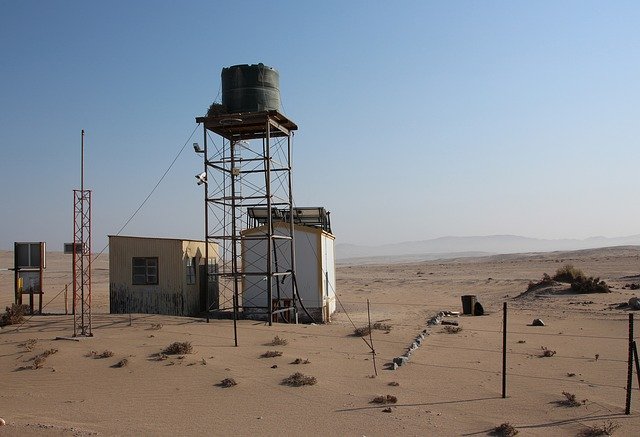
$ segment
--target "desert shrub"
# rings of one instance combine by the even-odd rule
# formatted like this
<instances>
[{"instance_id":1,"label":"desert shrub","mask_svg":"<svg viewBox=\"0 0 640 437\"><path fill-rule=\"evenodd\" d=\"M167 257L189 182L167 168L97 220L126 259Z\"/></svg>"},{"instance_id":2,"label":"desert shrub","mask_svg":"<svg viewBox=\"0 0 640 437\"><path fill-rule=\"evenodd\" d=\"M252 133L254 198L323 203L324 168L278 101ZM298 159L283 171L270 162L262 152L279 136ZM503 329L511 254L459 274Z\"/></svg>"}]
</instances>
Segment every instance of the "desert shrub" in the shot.
<instances>
[{"instance_id":1,"label":"desert shrub","mask_svg":"<svg viewBox=\"0 0 640 437\"><path fill-rule=\"evenodd\" d=\"M116 368L120 368L125 367L128 365L128 359L126 358L124 358L117 363L110 367Z\"/></svg>"},{"instance_id":2,"label":"desert shrub","mask_svg":"<svg viewBox=\"0 0 640 437\"><path fill-rule=\"evenodd\" d=\"M557 403L564 406L573 407L577 407L585 404L587 400L586 399L581 401L578 400L575 394L564 391L562 393L565 398Z\"/></svg>"},{"instance_id":3,"label":"desert shrub","mask_svg":"<svg viewBox=\"0 0 640 437\"><path fill-rule=\"evenodd\" d=\"M604 280L602 281L598 278L589 277L581 281L573 282L571 286L572 291L576 293L608 293L611 291L609 287Z\"/></svg>"},{"instance_id":4,"label":"desert shrub","mask_svg":"<svg viewBox=\"0 0 640 437\"><path fill-rule=\"evenodd\" d=\"M353 335L357 337L362 337L366 336L370 334L371 330L369 326L364 326L355 329Z\"/></svg>"},{"instance_id":5,"label":"desert shrub","mask_svg":"<svg viewBox=\"0 0 640 437\"><path fill-rule=\"evenodd\" d=\"M382 396L378 396L374 397L370 403L384 404L393 403L397 403L397 397L392 395L380 395Z\"/></svg>"},{"instance_id":6,"label":"desert shrub","mask_svg":"<svg viewBox=\"0 0 640 437\"><path fill-rule=\"evenodd\" d=\"M237 382L232 378L224 378L219 384L220 387L229 388L237 385Z\"/></svg>"},{"instance_id":7,"label":"desert shrub","mask_svg":"<svg viewBox=\"0 0 640 437\"><path fill-rule=\"evenodd\" d=\"M25 305L12 304L11 306L7 306L4 314L0 318L0 326L19 324L23 323L29 307Z\"/></svg>"},{"instance_id":8,"label":"desert shrub","mask_svg":"<svg viewBox=\"0 0 640 437\"><path fill-rule=\"evenodd\" d=\"M553 284L554 280L546 273L544 273L542 278L540 281L536 282L530 281L527 288L527 291L543 286L549 285Z\"/></svg>"},{"instance_id":9,"label":"desert shrub","mask_svg":"<svg viewBox=\"0 0 640 437\"><path fill-rule=\"evenodd\" d=\"M519 431L509 423L507 421L496 427L492 430L491 435L502 437L511 437L517 435Z\"/></svg>"},{"instance_id":10,"label":"desert shrub","mask_svg":"<svg viewBox=\"0 0 640 437\"><path fill-rule=\"evenodd\" d=\"M400 384L398 382L392 381L387 384L390 386L399 386Z\"/></svg>"},{"instance_id":11,"label":"desert shrub","mask_svg":"<svg viewBox=\"0 0 640 437\"><path fill-rule=\"evenodd\" d=\"M317 379L314 377L305 375L299 372L297 372L282 380L282 384L285 385L293 386L297 387L307 385L314 385L317 383Z\"/></svg>"},{"instance_id":12,"label":"desert shrub","mask_svg":"<svg viewBox=\"0 0 640 437\"><path fill-rule=\"evenodd\" d=\"M538 356L543 357L551 357L555 355L556 353L556 351L555 350L551 350L543 346L541 347L542 351L541 354Z\"/></svg>"},{"instance_id":13,"label":"desert shrub","mask_svg":"<svg viewBox=\"0 0 640 437\"><path fill-rule=\"evenodd\" d=\"M108 350L106 350L101 353L92 350L84 356L89 357L96 359L102 359L111 357L115 354L112 351Z\"/></svg>"},{"instance_id":14,"label":"desert shrub","mask_svg":"<svg viewBox=\"0 0 640 437\"><path fill-rule=\"evenodd\" d=\"M389 324L381 323L382 322L377 322L372 325L373 329L386 331L390 331L392 328L393 327Z\"/></svg>"},{"instance_id":15,"label":"desert shrub","mask_svg":"<svg viewBox=\"0 0 640 437\"><path fill-rule=\"evenodd\" d=\"M300 358L296 358L291 364L308 364L311 362L307 359L304 359L304 360Z\"/></svg>"},{"instance_id":16,"label":"desert shrub","mask_svg":"<svg viewBox=\"0 0 640 437\"><path fill-rule=\"evenodd\" d=\"M165 348L161 353L168 355L177 355L190 354L193 352L193 348L190 342L174 342Z\"/></svg>"},{"instance_id":17,"label":"desert shrub","mask_svg":"<svg viewBox=\"0 0 640 437\"><path fill-rule=\"evenodd\" d=\"M47 350L33 358L33 362L32 369L38 369L42 367L49 356L54 354L58 352L58 350L53 348L48 350Z\"/></svg>"},{"instance_id":18,"label":"desert shrub","mask_svg":"<svg viewBox=\"0 0 640 437\"><path fill-rule=\"evenodd\" d=\"M18 346L25 348L28 351L32 351L35 347L37 343L38 340L36 339L30 339L23 343Z\"/></svg>"},{"instance_id":19,"label":"desert shrub","mask_svg":"<svg viewBox=\"0 0 640 437\"><path fill-rule=\"evenodd\" d=\"M580 432L578 435L580 437L586 437L607 436L611 436L620 426L619 424L609 420L600 425L595 425L588 427Z\"/></svg>"},{"instance_id":20,"label":"desert shrub","mask_svg":"<svg viewBox=\"0 0 640 437\"><path fill-rule=\"evenodd\" d=\"M151 324L149 328L147 329L152 330L158 330L162 329L163 325L164 324L159 323L157 324Z\"/></svg>"},{"instance_id":21,"label":"desert shrub","mask_svg":"<svg viewBox=\"0 0 640 437\"><path fill-rule=\"evenodd\" d=\"M276 335L273 340L269 343L269 345L274 346L284 346L288 344L288 340L287 340Z\"/></svg>"},{"instance_id":22,"label":"desert shrub","mask_svg":"<svg viewBox=\"0 0 640 437\"><path fill-rule=\"evenodd\" d=\"M557 270L555 274L552 279L559 282L572 283L578 281L583 281L586 277L583 272L579 269L574 267L573 265L567 264Z\"/></svg>"},{"instance_id":23,"label":"desert shrub","mask_svg":"<svg viewBox=\"0 0 640 437\"><path fill-rule=\"evenodd\" d=\"M262 356L259 357L264 358L269 358L278 357L283 355L283 352L275 350L273 351L268 351L260 355Z\"/></svg>"}]
</instances>

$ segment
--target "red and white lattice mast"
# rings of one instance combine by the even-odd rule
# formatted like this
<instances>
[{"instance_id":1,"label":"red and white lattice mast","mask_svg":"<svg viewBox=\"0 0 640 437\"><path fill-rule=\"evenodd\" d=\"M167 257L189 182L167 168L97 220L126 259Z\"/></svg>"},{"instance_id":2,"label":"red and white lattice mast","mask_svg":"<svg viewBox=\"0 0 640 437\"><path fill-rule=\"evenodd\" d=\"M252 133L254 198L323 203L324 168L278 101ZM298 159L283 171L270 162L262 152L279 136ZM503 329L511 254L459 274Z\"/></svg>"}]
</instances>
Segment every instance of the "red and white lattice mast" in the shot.
<instances>
[{"instance_id":1,"label":"red and white lattice mast","mask_svg":"<svg viewBox=\"0 0 640 437\"><path fill-rule=\"evenodd\" d=\"M73 296L74 336L92 336L91 325L91 190L84 190L84 130L82 130L81 139L81 190L74 190L74 233L73 256Z\"/></svg>"}]
</instances>

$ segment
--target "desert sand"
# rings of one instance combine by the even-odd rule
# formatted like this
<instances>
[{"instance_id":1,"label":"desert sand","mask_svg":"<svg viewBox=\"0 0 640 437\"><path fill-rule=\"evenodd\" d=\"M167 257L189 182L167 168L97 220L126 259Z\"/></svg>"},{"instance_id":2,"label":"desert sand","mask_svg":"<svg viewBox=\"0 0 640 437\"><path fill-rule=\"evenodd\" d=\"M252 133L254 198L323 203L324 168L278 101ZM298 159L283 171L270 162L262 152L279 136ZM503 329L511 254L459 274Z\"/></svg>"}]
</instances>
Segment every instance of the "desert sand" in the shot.
<instances>
[{"instance_id":1,"label":"desert sand","mask_svg":"<svg viewBox=\"0 0 640 437\"><path fill-rule=\"evenodd\" d=\"M635 375L631 415L624 415L629 309L616 307L638 293L622 286L640 282L640 247L622 247L572 252L510 255L408 263L379 259L367 264L340 264L337 271L340 306L331 323L322 325L267 324L248 320L238 321L239 347L234 347L232 321L136 314L132 315L108 315L108 256L96 260L93 273L92 339L55 340L73 333L72 315L64 315L64 284L70 281L70 257L57 253L48 253L44 298L46 315L33 317L21 326L6 326L0 330L0 416L7 422L0 430L1 436L176 435L249 435L432 436L486 435L503 422L510 422L523 436L576 435L588 427L611 421L619 426L615 435L640 435L640 395ZM530 283L568 263L604 280L615 288L607 294L530 294L519 297ZM475 294L484 307L486 315L453 318L462 329L457 333L446 333L442 326L427 327L427 320L441 310L462 311L460 295ZM372 321L390 325L390 331L374 330L372 335L377 373L368 344L352 332L367 322L367 298L370 302ZM508 302L507 397L502 399L502 302ZM429 334L406 365L390 371L384 365L405 352L418 333L426 328ZM156 354L175 341L191 341L194 353L158 360ZM13 301L13 272L0 271L0 304L3 308ZM281 385L282 380L297 371L316 378L316 385L297 387ZM33 358L49 349L56 349L38 369L32 370ZM561 404L564 391L575 395L581 405L572 408ZM370 403L376 395L397 397L396 404L382 405ZM12 252L0 252L0 269L12 267ZM281 350L282 357L259 358L268 350ZM224 378L233 378L238 385L226 388L218 385ZM113 356L105 358L86 356L93 352L113 351ZM281 346L268 345L276 335L289 343ZM529 326L534 318L544 319L545 327ZM556 352L552 357L542 357L543 347ZM290 364L297 358L310 361L306 364ZM126 357L127 366L112 367Z\"/></svg>"}]
</instances>

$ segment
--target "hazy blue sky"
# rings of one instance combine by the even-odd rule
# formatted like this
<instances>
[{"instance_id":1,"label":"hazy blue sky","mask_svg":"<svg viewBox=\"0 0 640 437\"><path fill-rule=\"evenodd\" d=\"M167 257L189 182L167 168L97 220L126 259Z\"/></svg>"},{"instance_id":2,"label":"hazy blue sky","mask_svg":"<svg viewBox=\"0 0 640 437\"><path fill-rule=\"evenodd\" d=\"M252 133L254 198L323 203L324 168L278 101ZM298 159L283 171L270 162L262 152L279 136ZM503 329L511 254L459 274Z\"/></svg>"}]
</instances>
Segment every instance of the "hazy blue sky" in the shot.
<instances>
[{"instance_id":1,"label":"hazy blue sky","mask_svg":"<svg viewBox=\"0 0 640 437\"><path fill-rule=\"evenodd\" d=\"M170 1L0 1L0 182L0 249L11 249L13 241L47 241L53 251L72 239L72 190L79 187L80 130L86 129L86 187L93 190L93 248L100 249L144 199L196 126L194 117L203 115L220 90L220 69L234 64L262 62L279 69L284 113L300 125L294 141L294 193L297 206L326 206L332 213L332 223L339 242L372 244L455 235L515 234L543 238L614 236L640 233L639 170L640 157L640 4L636 1L324 1L320 2L286 1ZM202 162L189 145L151 199L123 234L203 239L203 190L193 182Z\"/></svg>"}]
</instances>

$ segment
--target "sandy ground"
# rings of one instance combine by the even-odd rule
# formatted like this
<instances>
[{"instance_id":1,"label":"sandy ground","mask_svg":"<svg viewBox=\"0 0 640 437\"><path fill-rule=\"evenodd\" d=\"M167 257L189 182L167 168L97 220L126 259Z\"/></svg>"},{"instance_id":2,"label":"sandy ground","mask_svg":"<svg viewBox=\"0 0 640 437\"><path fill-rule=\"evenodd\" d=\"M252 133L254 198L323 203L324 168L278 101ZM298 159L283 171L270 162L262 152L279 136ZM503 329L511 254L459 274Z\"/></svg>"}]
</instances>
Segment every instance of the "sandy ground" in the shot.
<instances>
[{"instance_id":1,"label":"sandy ground","mask_svg":"<svg viewBox=\"0 0 640 437\"><path fill-rule=\"evenodd\" d=\"M508 421L524 436L576 435L588 426L600 425L609 420L620 426L615 435L640 435L640 395L635 378L631 416L624 415L629 311L615 306L638 293L621 287L640 280L640 247L630 247L559 253L516 255L403 264L341 265L338 270L338 293L342 306L329 325L267 325L254 321L238 322L239 347L233 347L233 321L142 315L108 315L108 257L96 261L93 277L93 337L75 341L54 339L72 334L72 317L64 315L64 284L70 280L70 257L61 254L49 253L45 282L45 316L36 316L20 327L10 326L0 329L0 415L8 424L0 429L0 436L171 435L258 435L424 436L487 435L495 426ZM589 275L599 276L615 287L609 294L531 296L519 297L531 280L535 280L569 262ZM427 328L427 320L440 310L461 311L460 295L475 293L487 312L486 316L456 318L463 330L455 334L446 334L441 326L434 327L408 363L396 370L386 370L384 365L403 353L418 333ZM372 354L362 338L352 336L354 327L366 324L366 300L370 299L372 320L391 325L390 331L373 330L378 376L374 376ZM501 397L502 304L509 305L507 399ZM154 355L174 341L191 341L195 352L158 361ZM13 300L13 272L0 271L0 305L6 306ZM283 386L280 381L297 371L317 378L317 385L300 387ZM32 365L35 356L53 348L58 352L48 356L40 369L18 370ZM396 395L397 403L390 406L370 403L376 395ZM585 403L576 407L562 406L564 390ZM0 269L12 266L12 253L0 251ZM113 351L113 357L99 359L86 356L92 351L100 352ZM289 341L284 347L267 345L276 335ZM226 389L217 385L225 378L234 378L238 385ZM282 357L259 358L267 350L283 351ZM543 347L557 352L553 357L540 358ZM545 321L545 327L528 326L537 316ZM112 367L125 357L129 363L123 368ZM296 358L309 359L309 364L291 364ZM31 350L24 343L36 340Z\"/></svg>"}]
</instances>

